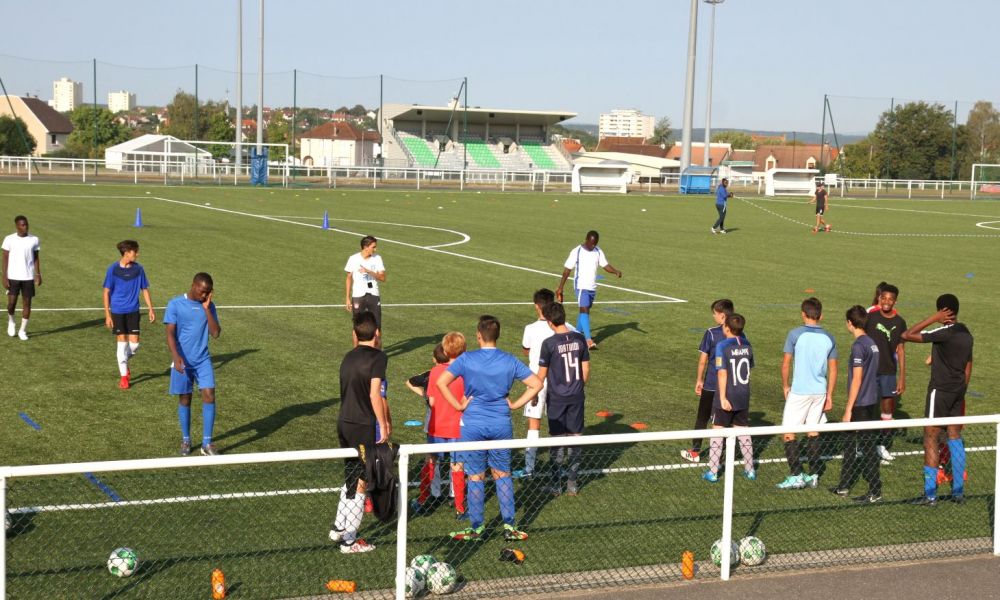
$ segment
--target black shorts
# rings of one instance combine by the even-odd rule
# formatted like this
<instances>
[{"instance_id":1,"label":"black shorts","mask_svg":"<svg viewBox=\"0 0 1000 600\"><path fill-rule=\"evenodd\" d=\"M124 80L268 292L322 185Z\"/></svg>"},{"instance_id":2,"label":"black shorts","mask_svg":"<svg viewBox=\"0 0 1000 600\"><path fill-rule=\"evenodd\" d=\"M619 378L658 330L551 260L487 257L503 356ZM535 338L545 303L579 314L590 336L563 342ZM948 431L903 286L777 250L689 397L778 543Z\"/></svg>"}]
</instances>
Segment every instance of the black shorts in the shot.
<instances>
[{"instance_id":1,"label":"black shorts","mask_svg":"<svg viewBox=\"0 0 1000 600\"><path fill-rule=\"evenodd\" d=\"M358 448L363 446L366 452L374 448L376 442L375 435L375 426L368 424L357 424L338 421L338 437L341 448ZM365 481L363 457L347 458L344 463L346 490L347 498L354 498L358 480Z\"/></svg>"},{"instance_id":2,"label":"black shorts","mask_svg":"<svg viewBox=\"0 0 1000 600\"><path fill-rule=\"evenodd\" d=\"M730 411L724 410L720 407L713 407L713 424L717 426L727 427L738 426L749 426L749 414L748 409L743 409Z\"/></svg>"},{"instance_id":3,"label":"black shorts","mask_svg":"<svg viewBox=\"0 0 1000 600\"><path fill-rule=\"evenodd\" d=\"M925 417L930 418L963 416L965 413L965 390L958 392L948 392L933 388L928 390L925 408Z\"/></svg>"},{"instance_id":4,"label":"black shorts","mask_svg":"<svg viewBox=\"0 0 1000 600\"><path fill-rule=\"evenodd\" d=\"M817 204L816 209L816 214L821 216L824 214L825 210L825 203L823 204Z\"/></svg>"},{"instance_id":5,"label":"black shorts","mask_svg":"<svg viewBox=\"0 0 1000 600\"><path fill-rule=\"evenodd\" d=\"M8 295L16 296L20 294L24 299L32 299L35 295L35 285L33 280L17 280L9 279L9 288L7 292Z\"/></svg>"},{"instance_id":6,"label":"black shorts","mask_svg":"<svg viewBox=\"0 0 1000 600\"><path fill-rule=\"evenodd\" d=\"M111 313L113 328L114 335L140 335L140 311L134 312L125 314Z\"/></svg>"},{"instance_id":7,"label":"black shorts","mask_svg":"<svg viewBox=\"0 0 1000 600\"><path fill-rule=\"evenodd\" d=\"M352 297L352 316L364 312L370 312L375 316L377 328L381 330L381 307L380 296L372 294L366 294L360 297Z\"/></svg>"},{"instance_id":8,"label":"black shorts","mask_svg":"<svg viewBox=\"0 0 1000 600\"><path fill-rule=\"evenodd\" d=\"M551 397L547 399L547 413L550 436L582 434L584 429L584 401L568 402L553 401Z\"/></svg>"}]
</instances>

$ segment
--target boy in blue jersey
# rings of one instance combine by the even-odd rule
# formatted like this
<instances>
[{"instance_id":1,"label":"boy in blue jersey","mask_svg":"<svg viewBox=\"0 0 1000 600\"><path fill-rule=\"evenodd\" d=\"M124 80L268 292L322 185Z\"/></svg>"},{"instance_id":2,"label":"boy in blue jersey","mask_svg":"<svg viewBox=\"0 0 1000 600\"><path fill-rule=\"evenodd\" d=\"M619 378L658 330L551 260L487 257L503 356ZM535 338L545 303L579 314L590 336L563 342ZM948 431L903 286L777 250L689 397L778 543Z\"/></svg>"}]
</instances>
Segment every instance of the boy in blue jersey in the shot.
<instances>
[{"instance_id":1,"label":"boy in blue jersey","mask_svg":"<svg viewBox=\"0 0 1000 600\"><path fill-rule=\"evenodd\" d=\"M493 316L485 315L480 317L476 337L481 349L461 354L441 375L436 384L443 398L457 410L463 411L461 426L461 441L507 440L513 437L510 411L512 407L520 407L536 396L542 387L541 380L514 356L500 350L496 346L500 333L500 321ZM460 452L458 457L468 477L466 502L471 527L449 534L455 540L478 540L484 532L485 476L487 465L491 469L504 523L504 538L508 540L526 540L528 535L514 526L516 505L510 467L511 449L500 449ZM516 402L510 402L508 396L515 380L521 380L527 387ZM458 377L463 377L465 398L457 399L448 386Z\"/></svg>"},{"instance_id":2,"label":"boy in blue jersey","mask_svg":"<svg viewBox=\"0 0 1000 600\"><path fill-rule=\"evenodd\" d=\"M822 304L816 297L809 297L801 303L801 317L804 324L792 330L786 338L781 374L785 401L782 422L783 426L820 424L824 412L832 409L832 399L836 381L838 357L834 338L818 324L822 317ZM791 433L783 435L786 457L790 471L789 476L776 486L780 489L800 489L808 486L817 488L822 465L819 432L809 432L806 437L811 474L803 474L799 458L800 454L799 445L795 434Z\"/></svg>"},{"instance_id":3,"label":"boy in blue jersey","mask_svg":"<svg viewBox=\"0 0 1000 600\"><path fill-rule=\"evenodd\" d=\"M208 273L200 272L195 275L189 291L170 300L166 309L164 320L166 326L167 344L173 360L170 381L169 393L179 397L178 418L182 435L180 454L185 457L191 453L190 418L193 384L197 382L202 397L203 435L200 451L204 455L218 454L212 440L216 410L216 401L214 372L208 348L208 337L218 338L221 332L215 305L212 301L214 293L214 282Z\"/></svg>"},{"instance_id":4,"label":"boy in blue jersey","mask_svg":"<svg viewBox=\"0 0 1000 600\"><path fill-rule=\"evenodd\" d=\"M544 308L544 316L553 334L542 343L538 364L538 378L546 382L548 411L549 436L581 436L584 428L584 406L585 398L584 387L590 378L589 353L584 336L576 331L570 331L565 322L565 309L561 303L551 303ZM550 447L554 480L549 490L556 496L562 493L561 470L565 458L568 465L566 492L570 497L578 494L578 478L581 450L580 446Z\"/></svg>"},{"instance_id":5,"label":"boy in blue jersey","mask_svg":"<svg viewBox=\"0 0 1000 600\"><path fill-rule=\"evenodd\" d=\"M120 376L119 389L130 389L130 375L129 362L140 346L140 309L139 298L141 294L147 306L149 323L155 322L155 313L149 292L149 283L142 265L136 262L139 251L138 241L124 240L116 245L122 258L108 267L103 286L103 299L106 327L113 330L117 341L116 357Z\"/></svg>"},{"instance_id":6,"label":"boy in blue jersey","mask_svg":"<svg viewBox=\"0 0 1000 600\"><path fill-rule=\"evenodd\" d=\"M586 339L590 350L597 348L591 332L589 314L596 296L596 277L598 268L615 275L620 279L624 274L609 263L602 250L598 247L599 235L598 231L590 230L585 237L585 242L572 250L564 263L564 269L559 283L555 293L556 300L560 303L564 301L563 289L570 273L574 272L574 287L578 297L579 313L576 328Z\"/></svg>"},{"instance_id":7,"label":"boy in blue jersey","mask_svg":"<svg viewBox=\"0 0 1000 600\"><path fill-rule=\"evenodd\" d=\"M850 365L848 371L848 398L842 422L880 421L879 378L880 351L879 344L866 334L869 315L862 305L855 305L846 311L846 327L854 339L851 349ZM851 486L858 480L860 470L868 483L868 494L853 499L858 503L865 504L881 502L880 462L877 447L877 441L881 434L873 429L862 432L853 432L846 437L843 449L843 463L839 484L830 491L844 498L849 495ZM857 465L857 454L860 446L861 460Z\"/></svg>"},{"instance_id":8,"label":"boy in blue jersey","mask_svg":"<svg viewBox=\"0 0 1000 600\"><path fill-rule=\"evenodd\" d=\"M715 326L706 330L699 347L699 360L696 378L695 393L699 396L699 400L694 429L698 430L705 429L710 420L717 387L716 373L713 365L709 364L709 360L712 355L717 344L725 338L722 325L726 319L734 310L733 302L728 299L719 299L712 303L711 307ZM681 450L681 457L688 461L696 463L700 461L702 438L694 438L692 442L692 448Z\"/></svg>"},{"instance_id":9,"label":"boy in blue jersey","mask_svg":"<svg viewBox=\"0 0 1000 600\"><path fill-rule=\"evenodd\" d=\"M728 427L749 427L750 372L754 365L753 351L751 346L742 335L745 327L745 318L741 315L734 313L727 316L722 324L725 338L717 344L713 352L713 361L718 381L718 387L713 403L713 429L720 429ZM704 472L703 479L712 483L717 483L723 447L723 437L714 437L710 440L709 469ZM740 435L737 439L744 463L744 476L751 481L756 480L752 442L750 435Z\"/></svg>"},{"instance_id":10,"label":"boy in blue jersey","mask_svg":"<svg viewBox=\"0 0 1000 600\"><path fill-rule=\"evenodd\" d=\"M716 197L715 204L719 217L710 229L713 234L719 233L724 234L728 232L724 227L724 223L727 211L728 199L733 198L733 193L728 190L729 179L723 178L716 187Z\"/></svg>"}]
</instances>

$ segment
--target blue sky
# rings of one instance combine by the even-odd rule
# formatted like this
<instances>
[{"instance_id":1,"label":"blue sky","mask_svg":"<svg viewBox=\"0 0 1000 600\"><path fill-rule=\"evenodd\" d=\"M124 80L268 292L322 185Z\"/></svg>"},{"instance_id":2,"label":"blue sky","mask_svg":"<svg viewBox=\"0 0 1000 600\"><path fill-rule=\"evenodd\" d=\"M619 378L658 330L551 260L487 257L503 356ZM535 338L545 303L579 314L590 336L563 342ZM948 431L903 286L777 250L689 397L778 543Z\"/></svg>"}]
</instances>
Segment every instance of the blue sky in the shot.
<instances>
[{"instance_id":1,"label":"blue sky","mask_svg":"<svg viewBox=\"0 0 1000 600\"><path fill-rule=\"evenodd\" d=\"M265 105L291 105L295 88L299 106L378 105L379 73L386 75L384 101L443 103L458 90L461 77L468 76L470 105L578 112L577 121L595 123L599 113L615 108L637 108L681 126L690 0L507 0L496 2L444 0L352 2L321 0L267 0L265 8ZM959 100L958 119L963 122L973 101L984 99L1000 104L1000 80L995 75L996 48L992 31L1000 16L1000 3L990 0L947 3L924 0L727 0L717 8L713 129L730 127L792 131L819 131L825 92L830 95L838 132L868 131L891 99L941 101L951 108ZM199 96L204 99L235 99L236 0L172 0L162 3L118 1L40 0L18 4L15 18L26 25L6 29L0 40L0 75L11 94L37 93L43 100L51 97L51 81L65 75L84 82L85 102L93 97L91 59L98 59L97 102L106 103L108 90L126 89L137 93L139 104L165 103L178 88L194 91L194 64L199 64ZM244 103L251 104L257 96L257 0L244 0ZM700 4L694 126L704 125L710 6ZM300 70L294 87L292 69Z\"/></svg>"}]
</instances>

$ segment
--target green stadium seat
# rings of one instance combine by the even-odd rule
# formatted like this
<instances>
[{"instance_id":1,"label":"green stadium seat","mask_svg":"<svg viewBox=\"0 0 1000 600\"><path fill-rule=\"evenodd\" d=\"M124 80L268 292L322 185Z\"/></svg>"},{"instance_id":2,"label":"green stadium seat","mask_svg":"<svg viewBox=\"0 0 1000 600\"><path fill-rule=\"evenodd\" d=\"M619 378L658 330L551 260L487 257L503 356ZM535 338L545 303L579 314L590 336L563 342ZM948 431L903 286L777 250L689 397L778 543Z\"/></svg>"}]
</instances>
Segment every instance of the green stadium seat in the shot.
<instances>
[{"instance_id":1,"label":"green stadium seat","mask_svg":"<svg viewBox=\"0 0 1000 600\"><path fill-rule=\"evenodd\" d=\"M535 167L546 170L556 170L558 167L539 142L531 141L521 141L521 147L530 157Z\"/></svg>"},{"instance_id":2,"label":"green stadium seat","mask_svg":"<svg viewBox=\"0 0 1000 600\"><path fill-rule=\"evenodd\" d=\"M407 136L401 136L401 139L404 144L416 163L420 166L435 167L437 162L437 158L435 154L429 147L427 142L420 138Z\"/></svg>"},{"instance_id":3,"label":"green stadium seat","mask_svg":"<svg viewBox=\"0 0 1000 600\"><path fill-rule=\"evenodd\" d=\"M469 155L477 165L483 168L502 168L501 164L487 144L480 140L465 140L464 144Z\"/></svg>"}]
</instances>

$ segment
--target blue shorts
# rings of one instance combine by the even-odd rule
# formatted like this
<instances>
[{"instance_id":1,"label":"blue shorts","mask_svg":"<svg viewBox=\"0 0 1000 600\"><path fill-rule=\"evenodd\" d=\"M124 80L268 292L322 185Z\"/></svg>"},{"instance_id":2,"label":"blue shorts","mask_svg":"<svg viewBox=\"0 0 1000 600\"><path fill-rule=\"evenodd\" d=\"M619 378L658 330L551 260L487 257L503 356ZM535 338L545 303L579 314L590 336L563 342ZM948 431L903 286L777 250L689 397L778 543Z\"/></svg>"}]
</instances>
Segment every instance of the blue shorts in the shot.
<instances>
[{"instance_id":1,"label":"blue shorts","mask_svg":"<svg viewBox=\"0 0 1000 600\"><path fill-rule=\"evenodd\" d=\"M455 442L460 441L459 439L438 437L437 436L427 435L427 443L434 444ZM439 462L444 460L444 452L432 454L432 456ZM456 452L449 452L449 460L453 463L458 462Z\"/></svg>"},{"instance_id":2,"label":"blue shorts","mask_svg":"<svg viewBox=\"0 0 1000 600\"><path fill-rule=\"evenodd\" d=\"M894 373L890 375L877 375L877 385L880 398L893 398L897 396L896 392L897 388L897 377Z\"/></svg>"},{"instance_id":3,"label":"blue shorts","mask_svg":"<svg viewBox=\"0 0 1000 600\"><path fill-rule=\"evenodd\" d=\"M589 308L593 305L596 294L596 290L578 290L577 293L578 301L578 305L583 308Z\"/></svg>"},{"instance_id":4,"label":"blue shorts","mask_svg":"<svg viewBox=\"0 0 1000 600\"><path fill-rule=\"evenodd\" d=\"M491 469L510 473L511 450L507 448L497 449L457 452L457 460L464 464L464 471L469 474L484 474L488 465ZM460 441L513 440L512 426L509 418L495 423L462 423Z\"/></svg>"},{"instance_id":5,"label":"blue shorts","mask_svg":"<svg viewBox=\"0 0 1000 600\"><path fill-rule=\"evenodd\" d=\"M214 371L210 358L196 365L191 365L185 364L185 373L179 373L172 365L170 369L170 380L169 393L173 395L188 394L192 393L194 383L198 384L199 389L210 389L215 388Z\"/></svg>"}]
</instances>

